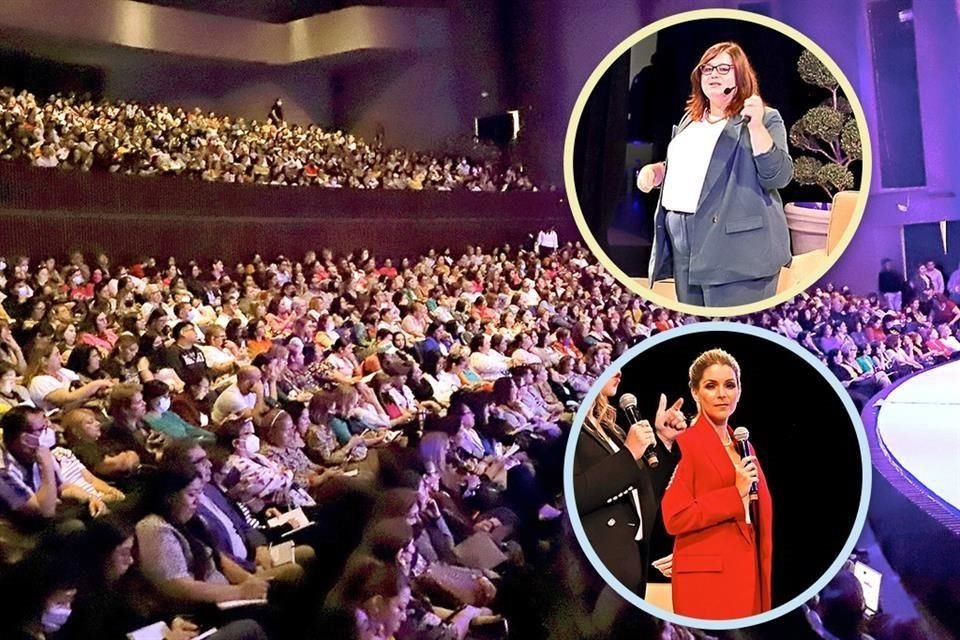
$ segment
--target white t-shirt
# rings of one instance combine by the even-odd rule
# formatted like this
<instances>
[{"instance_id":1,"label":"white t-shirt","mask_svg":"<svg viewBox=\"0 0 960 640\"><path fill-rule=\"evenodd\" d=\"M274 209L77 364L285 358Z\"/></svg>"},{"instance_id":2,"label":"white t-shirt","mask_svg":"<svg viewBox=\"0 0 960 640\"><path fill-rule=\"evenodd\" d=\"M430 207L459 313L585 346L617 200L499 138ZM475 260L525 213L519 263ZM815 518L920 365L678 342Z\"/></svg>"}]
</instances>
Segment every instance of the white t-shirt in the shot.
<instances>
[{"instance_id":1,"label":"white t-shirt","mask_svg":"<svg viewBox=\"0 0 960 640\"><path fill-rule=\"evenodd\" d=\"M555 249L558 247L558 239L556 231L549 231L541 230L538 235L536 242L537 246Z\"/></svg>"},{"instance_id":2,"label":"white t-shirt","mask_svg":"<svg viewBox=\"0 0 960 640\"><path fill-rule=\"evenodd\" d=\"M204 355L208 367L213 368L219 368L225 365L235 362L234 356L225 350L209 345L200 345L200 348Z\"/></svg>"},{"instance_id":3,"label":"white t-shirt","mask_svg":"<svg viewBox=\"0 0 960 640\"><path fill-rule=\"evenodd\" d=\"M211 419L215 424L219 424L225 418L231 414L237 413L241 413L247 410L252 409L256 406L256 393L252 391L246 394L242 393L237 385L233 384L223 391L215 402L211 411Z\"/></svg>"},{"instance_id":4,"label":"white t-shirt","mask_svg":"<svg viewBox=\"0 0 960 640\"><path fill-rule=\"evenodd\" d=\"M727 122L725 118L715 123L710 123L705 120L691 122L669 144L667 154L667 170L663 185L662 205L666 210L687 213L696 212L707 171L716 144Z\"/></svg>"},{"instance_id":5,"label":"white t-shirt","mask_svg":"<svg viewBox=\"0 0 960 640\"><path fill-rule=\"evenodd\" d=\"M55 377L50 375L40 375L33 378L30 383L28 391L32 400L37 407L45 411L48 411L57 408L57 406L45 400L48 395L60 389L69 391L72 382L76 381L80 378L75 372L62 367L59 371L59 377Z\"/></svg>"}]
</instances>

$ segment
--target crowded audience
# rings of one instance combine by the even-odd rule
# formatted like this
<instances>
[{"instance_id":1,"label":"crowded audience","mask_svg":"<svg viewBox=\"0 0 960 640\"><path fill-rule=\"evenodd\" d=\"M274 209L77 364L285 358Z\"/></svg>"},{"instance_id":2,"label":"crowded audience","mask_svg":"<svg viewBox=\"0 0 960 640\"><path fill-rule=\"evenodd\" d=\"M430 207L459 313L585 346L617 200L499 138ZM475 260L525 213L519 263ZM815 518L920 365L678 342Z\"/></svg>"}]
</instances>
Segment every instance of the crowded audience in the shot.
<instances>
[{"instance_id":1,"label":"crowded audience","mask_svg":"<svg viewBox=\"0 0 960 640\"><path fill-rule=\"evenodd\" d=\"M361 189L460 190L493 192L538 190L519 164L503 168L490 161L475 161L463 156L422 153L399 148L385 148L380 140L372 144L352 134L323 128L315 124L301 126L276 117L260 121L160 104L147 105L125 101L94 100L73 95L53 95L45 100L25 91L0 89L0 159L28 162L37 167L101 171L140 176L185 176L212 182Z\"/></svg>"},{"instance_id":2,"label":"crowded audience","mask_svg":"<svg viewBox=\"0 0 960 640\"><path fill-rule=\"evenodd\" d=\"M117 637L156 622L166 625L165 638L184 640L214 626L220 638L287 638L321 627L328 638L448 638L544 636L534 598L551 548L562 536L561 470L565 437L579 402L609 363L633 343L698 319L655 307L622 288L582 247L569 244L546 256L527 248L468 248L461 256L445 250L393 263L364 251L346 256L309 252L300 260L254 258L229 271L221 261L114 264L107 255L72 254L66 262L0 257L0 426L4 432L0 477L0 559L10 580L31 566L46 582L29 592L9 636ZM904 300L901 310L887 308L886 298L825 286L760 314L738 319L795 339L824 361L860 405L896 379L959 356L956 305L942 295ZM68 543L84 550L60 574L51 573L40 555ZM671 626L663 637L705 637ZM608 629L586 629L587 637L611 637Z\"/></svg>"}]
</instances>

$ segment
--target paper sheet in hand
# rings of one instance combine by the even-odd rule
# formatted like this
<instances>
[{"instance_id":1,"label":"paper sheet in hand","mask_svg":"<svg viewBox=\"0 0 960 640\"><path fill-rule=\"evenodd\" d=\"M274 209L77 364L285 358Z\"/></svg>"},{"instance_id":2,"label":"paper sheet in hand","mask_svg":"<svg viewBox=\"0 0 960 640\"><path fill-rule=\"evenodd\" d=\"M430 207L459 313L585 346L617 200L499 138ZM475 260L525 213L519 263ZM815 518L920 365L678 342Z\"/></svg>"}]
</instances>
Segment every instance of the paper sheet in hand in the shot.
<instances>
[{"instance_id":1,"label":"paper sheet in hand","mask_svg":"<svg viewBox=\"0 0 960 640\"><path fill-rule=\"evenodd\" d=\"M221 610L227 610L250 606L259 606L267 604L267 598L260 598L258 599L232 600L228 601L224 601L216 603L217 608Z\"/></svg>"},{"instance_id":2,"label":"paper sheet in hand","mask_svg":"<svg viewBox=\"0 0 960 640\"><path fill-rule=\"evenodd\" d=\"M294 551L294 544L291 540L277 545L270 546L269 550L273 566L281 566L295 562Z\"/></svg>"},{"instance_id":3,"label":"paper sheet in hand","mask_svg":"<svg viewBox=\"0 0 960 640\"><path fill-rule=\"evenodd\" d=\"M506 555L502 552L489 534L481 531L473 534L454 548L454 553L465 566L483 570L492 569L508 559Z\"/></svg>"},{"instance_id":4,"label":"paper sheet in hand","mask_svg":"<svg viewBox=\"0 0 960 640\"><path fill-rule=\"evenodd\" d=\"M284 533L284 536L289 535L313 524L306 515L301 508L297 508L282 514L278 517L269 519L267 523L270 528L279 527L289 523L293 530Z\"/></svg>"},{"instance_id":5,"label":"paper sheet in hand","mask_svg":"<svg viewBox=\"0 0 960 640\"><path fill-rule=\"evenodd\" d=\"M165 634L170 631L168 626L165 622L161 621L156 623L146 626L126 634L127 640L164 640Z\"/></svg>"}]
</instances>

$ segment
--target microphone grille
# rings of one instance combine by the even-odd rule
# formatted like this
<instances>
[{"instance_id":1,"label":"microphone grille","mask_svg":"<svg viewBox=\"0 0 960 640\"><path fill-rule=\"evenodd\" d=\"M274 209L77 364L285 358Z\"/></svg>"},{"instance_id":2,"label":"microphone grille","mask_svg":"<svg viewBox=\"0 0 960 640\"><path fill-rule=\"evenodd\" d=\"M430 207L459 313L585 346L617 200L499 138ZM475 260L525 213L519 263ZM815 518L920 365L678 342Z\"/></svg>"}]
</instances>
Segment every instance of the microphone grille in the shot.
<instances>
[{"instance_id":1,"label":"microphone grille","mask_svg":"<svg viewBox=\"0 0 960 640\"><path fill-rule=\"evenodd\" d=\"M741 442L745 441L749 439L749 432L747 428L743 427L737 427L734 431L733 437L736 441Z\"/></svg>"},{"instance_id":2,"label":"microphone grille","mask_svg":"<svg viewBox=\"0 0 960 640\"><path fill-rule=\"evenodd\" d=\"M622 409L626 409L630 407L635 407L637 404L637 400L636 396L632 394L626 393L621 396L619 400L619 407Z\"/></svg>"}]
</instances>

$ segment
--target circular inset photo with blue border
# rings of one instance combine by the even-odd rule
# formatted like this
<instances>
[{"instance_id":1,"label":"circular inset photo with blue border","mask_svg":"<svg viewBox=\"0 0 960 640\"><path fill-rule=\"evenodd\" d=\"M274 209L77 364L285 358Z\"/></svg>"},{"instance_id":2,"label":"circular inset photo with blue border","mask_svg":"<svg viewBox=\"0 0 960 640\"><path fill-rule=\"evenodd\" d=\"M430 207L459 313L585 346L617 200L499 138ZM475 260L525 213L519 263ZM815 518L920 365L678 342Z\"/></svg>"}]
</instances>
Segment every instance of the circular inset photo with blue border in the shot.
<instances>
[{"instance_id":1,"label":"circular inset photo with blue border","mask_svg":"<svg viewBox=\"0 0 960 640\"><path fill-rule=\"evenodd\" d=\"M704 629L734 629L771 621L801 605L821 590L846 562L865 523L871 488L869 451L862 424L850 396L825 365L794 342L763 329L723 322L706 322L665 332L630 349L606 370L591 389L576 416L565 453L564 494L577 541L602 579L622 597L644 611L677 624Z\"/></svg>"}]
</instances>

